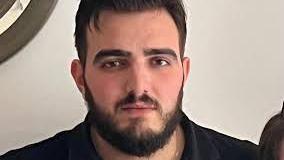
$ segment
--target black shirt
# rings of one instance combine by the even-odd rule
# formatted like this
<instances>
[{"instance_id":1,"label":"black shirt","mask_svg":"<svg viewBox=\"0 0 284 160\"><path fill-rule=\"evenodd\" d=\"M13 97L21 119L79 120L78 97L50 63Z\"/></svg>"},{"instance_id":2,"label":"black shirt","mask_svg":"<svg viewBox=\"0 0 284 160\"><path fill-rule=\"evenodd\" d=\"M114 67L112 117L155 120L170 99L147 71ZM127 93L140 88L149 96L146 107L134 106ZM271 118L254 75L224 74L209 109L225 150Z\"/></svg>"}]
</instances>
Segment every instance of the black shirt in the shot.
<instances>
[{"instance_id":1,"label":"black shirt","mask_svg":"<svg viewBox=\"0 0 284 160\"><path fill-rule=\"evenodd\" d=\"M209 129L200 126L189 120L184 113L181 123L185 137L185 146L181 160L256 160L257 152L257 146L248 141L243 141L230 137ZM35 144L32 144L23 148L11 151L1 156L0 155L0 160L101 160L92 143L90 135L90 126L86 120L71 130L59 133L53 137Z\"/></svg>"}]
</instances>

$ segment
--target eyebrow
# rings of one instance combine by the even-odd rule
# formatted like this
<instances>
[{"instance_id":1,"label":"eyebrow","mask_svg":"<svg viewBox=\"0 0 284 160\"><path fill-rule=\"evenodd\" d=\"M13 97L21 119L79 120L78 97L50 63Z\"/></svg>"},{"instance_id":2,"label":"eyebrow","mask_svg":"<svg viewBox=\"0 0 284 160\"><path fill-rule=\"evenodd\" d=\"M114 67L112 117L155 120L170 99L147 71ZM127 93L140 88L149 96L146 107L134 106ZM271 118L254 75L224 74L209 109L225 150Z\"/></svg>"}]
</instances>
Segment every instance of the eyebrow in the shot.
<instances>
[{"instance_id":1,"label":"eyebrow","mask_svg":"<svg viewBox=\"0 0 284 160\"><path fill-rule=\"evenodd\" d=\"M94 64L98 62L102 59L106 57L129 57L131 53L127 51L123 50L115 49L111 49L107 50L102 50L97 53L95 57L93 62Z\"/></svg>"},{"instance_id":2,"label":"eyebrow","mask_svg":"<svg viewBox=\"0 0 284 160\"><path fill-rule=\"evenodd\" d=\"M162 48L160 49L148 49L144 50L145 57L146 56L161 55L168 55L172 57L176 60L178 59L177 55L174 50L167 48Z\"/></svg>"},{"instance_id":3,"label":"eyebrow","mask_svg":"<svg viewBox=\"0 0 284 160\"><path fill-rule=\"evenodd\" d=\"M103 49L105 50L100 50L96 55L93 62L95 64L99 62L102 59L106 57L127 57L131 56L131 52L129 51L122 50L118 49ZM145 49L144 52L144 56L164 55L169 55L175 59L175 60L179 59L177 57L177 55L174 50L167 48L163 48L157 49L151 48L149 49Z\"/></svg>"}]
</instances>

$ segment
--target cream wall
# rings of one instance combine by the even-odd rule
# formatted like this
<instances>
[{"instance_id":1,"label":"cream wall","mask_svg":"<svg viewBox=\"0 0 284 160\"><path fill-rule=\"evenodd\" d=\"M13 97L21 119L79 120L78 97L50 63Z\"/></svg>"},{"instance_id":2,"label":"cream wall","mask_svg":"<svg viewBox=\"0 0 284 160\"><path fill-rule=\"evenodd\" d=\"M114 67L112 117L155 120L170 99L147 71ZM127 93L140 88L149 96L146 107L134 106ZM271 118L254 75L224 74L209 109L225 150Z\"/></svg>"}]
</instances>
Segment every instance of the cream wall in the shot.
<instances>
[{"instance_id":1,"label":"cream wall","mask_svg":"<svg viewBox=\"0 0 284 160\"><path fill-rule=\"evenodd\" d=\"M190 12L189 23L190 31L189 44L187 44L187 52L191 59L191 73L189 81L185 89L184 104L184 109L191 119L203 125L242 139L248 139L257 143L262 129L268 118L278 111L284 98L284 50L283 46L284 38L283 28L284 2L280 0L265 1L261 0L248 0L244 1L230 0L192 0L185 3ZM73 82L69 72L70 68L70 62L76 55L73 42L74 18L78 1L71 1L59 1L52 15L46 24L36 37L23 49L15 56L0 66L0 154L12 149L36 142L49 137L63 130L70 129L84 119L86 108L82 99Z\"/></svg>"}]
</instances>

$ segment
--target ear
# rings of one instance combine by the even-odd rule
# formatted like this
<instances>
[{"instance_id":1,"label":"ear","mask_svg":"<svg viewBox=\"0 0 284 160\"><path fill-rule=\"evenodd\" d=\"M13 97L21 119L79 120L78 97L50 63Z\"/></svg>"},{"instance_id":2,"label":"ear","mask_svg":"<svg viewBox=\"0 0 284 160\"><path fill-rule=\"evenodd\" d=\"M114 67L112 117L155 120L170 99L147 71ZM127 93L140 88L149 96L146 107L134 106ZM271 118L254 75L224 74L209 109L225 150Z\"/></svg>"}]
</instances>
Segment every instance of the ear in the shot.
<instances>
[{"instance_id":1,"label":"ear","mask_svg":"<svg viewBox=\"0 0 284 160\"><path fill-rule=\"evenodd\" d=\"M184 57L182 60L183 68L184 80L184 84L186 82L189 76L190 68L190 59L188 57Z\"/></svg>"},{"instance_id":2,"label":"ear","mask_svg":"<svg viewBox=\"0 0 284 160\"><path fill-rule=\"evenodd\" d=\"M80 61L81 60L75 59L74 59L71 64L71 73L74 80L79 90L82 94L84 97L85 93L85 89L84 78L84 73L83 66Z\"/></svg>"}]
</instances>

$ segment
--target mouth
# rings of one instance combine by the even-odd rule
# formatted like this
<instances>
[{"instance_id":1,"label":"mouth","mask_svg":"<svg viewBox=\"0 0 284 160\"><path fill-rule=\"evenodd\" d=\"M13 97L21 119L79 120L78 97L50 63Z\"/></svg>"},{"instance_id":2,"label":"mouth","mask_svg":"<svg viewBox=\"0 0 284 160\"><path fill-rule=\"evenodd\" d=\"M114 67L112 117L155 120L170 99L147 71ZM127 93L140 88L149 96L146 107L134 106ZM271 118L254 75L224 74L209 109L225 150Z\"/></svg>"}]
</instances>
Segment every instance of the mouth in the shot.
<instances>
[{"instance_id":1,"label":"mouth","mask_svg":"<svg viewBox=\"0 0 284 160\"><path fill-rule=\"evenodd\" d=\"M150 109L155 110L156 108L156 106L152 104L147 104L140 102L136 102L138 103L127 104L122 106L121 109L125 110L132 109L143 109L141 110L146 109Z\"/></svg>"},{"instance_id":2,"label":"mouth","mask_svg":"<svg viewBox=\"0 0 284 160\"><path fill-rule=\"evenodd\" d=\"M132 104L128 104L121 107L121 109L122 111L127 113L130 116L134 116L134 117L138 116L142 116L146 114L148 114L158 109L157 108L156 106L152 104L138 103L134 103Z\"/></svg>"}]
</instances>

